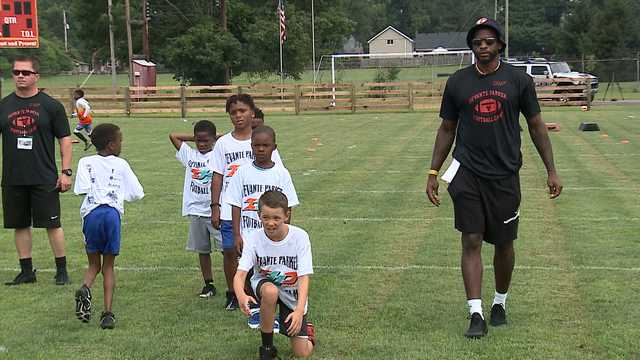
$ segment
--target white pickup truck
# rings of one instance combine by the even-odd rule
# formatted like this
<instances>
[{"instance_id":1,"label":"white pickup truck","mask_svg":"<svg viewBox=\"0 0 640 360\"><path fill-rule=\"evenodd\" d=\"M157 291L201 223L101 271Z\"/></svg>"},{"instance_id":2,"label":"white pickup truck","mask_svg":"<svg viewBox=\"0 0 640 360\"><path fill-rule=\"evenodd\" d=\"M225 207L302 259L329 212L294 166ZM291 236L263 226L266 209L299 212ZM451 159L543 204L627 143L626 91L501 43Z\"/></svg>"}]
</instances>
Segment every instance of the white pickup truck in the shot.
<instances>
[{"instance_id":1,"label":"white pickup truck","mask_svg":"<svg viewBox=\"0 0 640 360\"><path fill-rule=\"evenodd\" d=\"M591 96L593 100L598 90L599 82L596 76L589 74L572 71L566 62L552 61L548 61L545 59L534 59L523 61L515 60L507 60L508 63L524 71L531 76L535 78L548 79L552 78L558 80L558 84L563 85L562 78L587 78L591 79ZM566 84L573 84L569 80Z\"/></svg>"}]
</instances>

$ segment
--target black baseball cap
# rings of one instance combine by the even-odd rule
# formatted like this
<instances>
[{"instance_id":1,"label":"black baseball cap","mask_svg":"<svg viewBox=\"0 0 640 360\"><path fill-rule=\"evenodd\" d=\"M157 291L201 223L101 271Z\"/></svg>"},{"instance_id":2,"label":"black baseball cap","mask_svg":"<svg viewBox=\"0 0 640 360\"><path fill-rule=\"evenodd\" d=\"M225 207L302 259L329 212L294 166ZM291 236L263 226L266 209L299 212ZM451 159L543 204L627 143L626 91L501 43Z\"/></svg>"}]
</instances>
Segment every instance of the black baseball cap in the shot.
<instances>
[{"instance_id":1,"label":"black baseball cap","mask_svg":"<svg viewBox=\"0 0 640 360\"><path fill-rule=\"evenodd\" d=\"M501 42L503 46L501 52L505 50L507 44L504 39L504 34L502 28L498 22L490 18L484 17L480 17L475 23L468 32L466 39L468 47L472 50L472 40L475 33L479 28L487 28L491 29L495 31L499 41Z\"/></svg>"}]
</instances>

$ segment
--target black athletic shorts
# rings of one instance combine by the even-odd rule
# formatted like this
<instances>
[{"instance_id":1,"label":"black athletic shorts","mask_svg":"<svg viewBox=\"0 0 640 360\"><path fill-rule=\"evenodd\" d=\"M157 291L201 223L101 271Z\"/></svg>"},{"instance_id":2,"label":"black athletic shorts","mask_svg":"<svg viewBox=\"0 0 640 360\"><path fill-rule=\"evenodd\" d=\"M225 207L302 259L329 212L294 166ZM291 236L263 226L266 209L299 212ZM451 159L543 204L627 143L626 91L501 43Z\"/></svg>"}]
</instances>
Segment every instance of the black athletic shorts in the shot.
<instances>
[{"instance_id":1,"label":"black athletic shorts","mask_svg":"<svg viewBox=\"0 0 640 360\"><path fill-rule=\"evenodd\" d=\"M57 228L61 227L60 217L61 213L60 209L59 190L54 183L49 185L2 186L2 195L4 228L9 228L18 229L31 227L38 228Z\"/></svg>"},{"instance_id":2,"label":"black athletic shorts","mask_svg":"<svg viewBox=\"0 0 640 360\"><path fill-rule=\"evenodd\" d=\"M519 175L517 173L509 177L496 180L481 178L461 165L448 188L449 193L453 201L455 216L455 228L464 233L479 233L483 234L484 241L498 245L515 240L517 236L519 217L519 208L521 199Z\"/></svg>"},{"instance_id":3,"label":"black athletic shorts","mask_svg":"<svg viewBox=\"0 0 640 360\"><path fill-rule=\"evenodd\" d=\"M290 309L285 303L278 299L279 315L278 319L280 326L280 334L286 335L288 337L292 337L287 333L291 322L285 322L286 318L293 312L293 309ZM305 313L302 319L301 330L294 336L299 337L308 337L307 328L307 317ZM261 280L256 287L256 295L258 302L260 299L261 287L266 283L272 283L267 280Z\"/></svg>"}]
</instances>

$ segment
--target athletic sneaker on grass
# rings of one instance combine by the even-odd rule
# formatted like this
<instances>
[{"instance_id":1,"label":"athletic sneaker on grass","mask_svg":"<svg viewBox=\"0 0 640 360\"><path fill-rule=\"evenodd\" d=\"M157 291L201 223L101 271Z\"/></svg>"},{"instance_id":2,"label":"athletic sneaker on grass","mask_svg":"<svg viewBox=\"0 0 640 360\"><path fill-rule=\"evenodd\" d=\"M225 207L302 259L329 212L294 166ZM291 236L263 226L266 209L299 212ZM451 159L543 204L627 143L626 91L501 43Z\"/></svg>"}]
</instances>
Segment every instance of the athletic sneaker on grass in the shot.
<instances>
[{"instance_id":1,"label":"athletic sneaker on grass","mask_svg":"<svg viewBox=\"0 0 640 360\"><path fill-rule=\"evenodd\" d=\"M488 331L487 327L486 322L479 313L472 313L470 320L470 324L468 329L465 333L464 336L471 339L478 339L484 337Z\"/></svg>"},{"instance_id":2,"label":"athletic sneaker on grass","mask_svg":"<svg viewBox=\"0 0 640 360\"><path fill-rule=\"evenodd\" d=\"M214 285L212 284L206 284L202 289L200 294L199 295L200 298L207 298L212 297L216 295L217 291Z\"/></svg>"},{"instance_id":3,"label":"athletic sneaker on grass","mask_svg":"<svg viewBox=\"0 0 640 360\"><path fill-rule=\"evenodd\" d=\"M4 284L8 286L17 285L29 283L33 283L37 282L36 275L36 270L31 271L33 272L21 272L11 281Z\"/></svg>"},{"instance_id":4,"label":"athletic sneaker on grass","mask_svg":"<svg viewBox=\"0 0 640 360\"><path fill-rule=\"evenodd\" d=\"M494 304L491 309L490 320L490 324L495 327L498 326L506 325L507 324L505 308L500 304Z\"/></svg>"},{"instance_id":5,"label":"athletic sneaker on grass","mask_svg":"<svg viewBox=\"0 0 640 360\"><path fill-rule=\"evenodd\" d=\"M65 269L59 270L57 272L55 276L54 277L56 286L57 285L63 285L70 284L71 282L68 274L66 268Z\"/></svg>"},{"instance_id":6,"label":"athletic sneaker on grass","mask_svg":"<svg viewBox=\"0 0 640 360\"><path fill-rule=\"evenodd\" d=\"M75 292L75 301L76 305L75 308L76 317L83 322L89 322L91 318L91 313L92 307L91 298L92 298L90 289L84 284Z\"/></svg>"},{"instance_id":7,"label":"athletic sneaker on grass","mask_svg":"<svg viewBox=\"0 0 640 360\"><path fill-rule=\"evenodd\" d=\"M226 301L225 310L229 311L233 311L239 309L238 300L236 296L235 293L227 291L226 294Z\"/></svg>"},{"instance_id":8,"label":"athletic sneaker on grass","mask_svg":"<svg viewBox=\"0 0 640 360\"><path fill-rule=\"evenodd\" d=\"M280 359L278 356L277 352L277 348L274 346L260 346L259 351L260 356L260 360L267 360Z\"/></svg>"},{"instance_id":9,"label":"athletic sneaker on grass","mask_svg":"<svg viewBox=\"0 0 640 360\"><path fill-rule=\"evenodd\" d=\"M116 321L115 316L112 312L106 311L101 314L100 328L105 329L113 329L115 326Z\"/></svg>"}]
</instances>

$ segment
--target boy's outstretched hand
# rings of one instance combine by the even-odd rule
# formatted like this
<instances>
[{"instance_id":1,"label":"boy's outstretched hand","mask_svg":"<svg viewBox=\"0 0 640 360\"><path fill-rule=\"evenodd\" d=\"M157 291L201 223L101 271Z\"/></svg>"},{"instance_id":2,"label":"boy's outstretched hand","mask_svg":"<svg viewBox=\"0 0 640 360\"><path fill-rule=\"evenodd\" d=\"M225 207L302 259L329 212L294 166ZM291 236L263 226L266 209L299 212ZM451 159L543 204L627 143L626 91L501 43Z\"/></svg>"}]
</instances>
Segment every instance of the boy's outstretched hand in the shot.
<instances>
[{"instance_id":1,"label":"boy's outstretched hand","mask_svg":"<svg viewBox=\"0 0 640 360\"><path fill-rule=\"evenodd\" d=\"M250 316L250 306L249 308L250 303L257 304L258 304L256 300L254 298L243 293L244 294L238 294L238 302L241 310L245 315Z\"/></svg>"},{"instance_id":2,"label":"boy's outstretched hand","mask_svg":"<svg viewBox=\"0 0 640 360\"><path fill-rule=\"evenodd\" d=\"M293 337L299 333L301 329L303 316L304 314L304 310L295 310L289 314L285 320L285 325L288 324L287 329L288 334Z\"/></svg>"}]
</instances>

